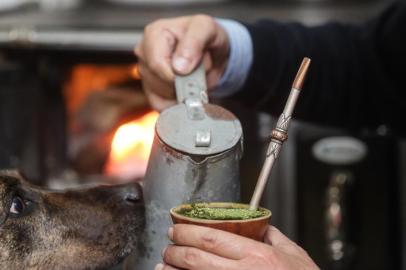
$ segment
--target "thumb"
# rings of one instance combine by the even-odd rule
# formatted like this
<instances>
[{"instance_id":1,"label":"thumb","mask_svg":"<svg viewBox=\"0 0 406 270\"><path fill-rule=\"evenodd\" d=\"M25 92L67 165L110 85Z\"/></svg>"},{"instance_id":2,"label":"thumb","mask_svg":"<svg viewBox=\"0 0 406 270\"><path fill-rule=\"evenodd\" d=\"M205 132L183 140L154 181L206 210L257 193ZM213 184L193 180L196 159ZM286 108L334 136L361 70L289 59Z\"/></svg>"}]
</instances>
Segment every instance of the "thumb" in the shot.
<instances>
[{"instance_id":1,"label":"thumb","mask_svg":"<svg viewBox=\"0 0 406 270\"><path fill-rule=\"evenodd\" d=\"M204 52L212 41L215 39L217 25L212 17L203 15L199 15L192 18L190 23L186 30L185 34L178 42L175 52L173 56L172 63L174 69L176 73L184 75L189 74L200 62Z\"/></svg>"}]
</instances>

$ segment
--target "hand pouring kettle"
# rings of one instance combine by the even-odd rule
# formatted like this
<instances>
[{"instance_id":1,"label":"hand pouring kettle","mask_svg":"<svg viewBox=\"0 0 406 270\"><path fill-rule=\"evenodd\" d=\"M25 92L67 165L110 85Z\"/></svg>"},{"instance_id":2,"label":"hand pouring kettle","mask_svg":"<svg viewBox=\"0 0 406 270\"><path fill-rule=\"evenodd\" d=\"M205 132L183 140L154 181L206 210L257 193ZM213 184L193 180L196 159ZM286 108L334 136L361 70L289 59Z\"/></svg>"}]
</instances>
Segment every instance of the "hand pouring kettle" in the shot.
<instances>
[{"instance_id":1,"label":"hand pouring kettle","mask_svg":"<svg viewBox=\"0 0 406 270\"><path fill-rule=\"evenodd\" d=\"M130 259L130 269L139 269L148 270L153 269L156 264L162 261L161 251L168 244L167 231L171 224L169 209L182 203L189 203L199 201L239 201L240 193L239 168L239 161L242 155L242 129L239 120L230 112L219 106L208 103L205 71L202 64L195 71L186 76L176 76L175 85L178 104L163 111L160 115L156 123L154 140L144 181L144 195L146 211L146 223L142 249L141 253Z\"/></svg>"}]
</instances>

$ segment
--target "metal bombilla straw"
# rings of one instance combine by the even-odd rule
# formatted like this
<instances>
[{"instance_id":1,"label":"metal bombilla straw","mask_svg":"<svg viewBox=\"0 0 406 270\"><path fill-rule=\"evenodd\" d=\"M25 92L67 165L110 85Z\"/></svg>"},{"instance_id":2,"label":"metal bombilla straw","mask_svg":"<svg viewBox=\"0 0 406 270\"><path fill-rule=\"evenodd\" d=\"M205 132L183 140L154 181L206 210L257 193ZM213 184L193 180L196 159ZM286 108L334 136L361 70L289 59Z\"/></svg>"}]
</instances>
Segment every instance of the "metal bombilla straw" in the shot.
<instances>
[{"instance_id":1,"label":"metal bombilla straw","mask_svg":"<svg viewBox=\"0 0 406 270\"><path fill-rule=\"evenodd\" d=\"M304 58L292 86L292 88L284 109L278 120L276 127L271 134L271 141L268 148L265 161L260 173L250 204L250 210L255 210L257 209L270 174L276 159L277 159L284 141L287 140L288 136L287 132L291 121L293 111L303 85L311 60L308 58Z\"/></svg>"}]
</instances>

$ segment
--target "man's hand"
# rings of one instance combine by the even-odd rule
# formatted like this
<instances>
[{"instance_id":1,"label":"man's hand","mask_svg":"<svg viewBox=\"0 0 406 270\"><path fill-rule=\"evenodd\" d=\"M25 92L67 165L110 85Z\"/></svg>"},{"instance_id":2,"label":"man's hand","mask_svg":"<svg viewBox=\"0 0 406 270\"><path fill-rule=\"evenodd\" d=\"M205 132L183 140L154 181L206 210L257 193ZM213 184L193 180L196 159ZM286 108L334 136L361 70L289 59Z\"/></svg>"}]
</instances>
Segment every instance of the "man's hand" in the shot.
<instances>
[{"instance_id":1,"label":"man's hand","mask_svg":"<svg viewBox=\"0 0 406 270\"><path fill-rule=\"evenodd\" d=\"M229 54L229 42L227 34L223 28L211 17L204 15L197 15L170 19L162 19L154 22L145 27L143 40L136 46L135 53L139 59L140 71L142 78L143 87L153 107L159 111L175 103L174 80L175 73L185 75L191 72L203 59L207 73L208 89L212 88L216 85L223 74L227 65Z\"/></svg>"},{"instance_id":2,"label":"man's hand","mask_svg":"<svg viewBox=\"0 0 406 270\"><path fill-rule=\"evenodd\" d=\"M273 226L269 226L263 243L223 231L192 225L179 224L174 226L168 231L169 238L175 243L166 248L163 252L163 256L164 264L158 264L155 269L158 270L185 269L194 270L228 270L232 269L239 270L319 270L317 266L303 249L290 240Z\"/></svg>"}]
</instances>

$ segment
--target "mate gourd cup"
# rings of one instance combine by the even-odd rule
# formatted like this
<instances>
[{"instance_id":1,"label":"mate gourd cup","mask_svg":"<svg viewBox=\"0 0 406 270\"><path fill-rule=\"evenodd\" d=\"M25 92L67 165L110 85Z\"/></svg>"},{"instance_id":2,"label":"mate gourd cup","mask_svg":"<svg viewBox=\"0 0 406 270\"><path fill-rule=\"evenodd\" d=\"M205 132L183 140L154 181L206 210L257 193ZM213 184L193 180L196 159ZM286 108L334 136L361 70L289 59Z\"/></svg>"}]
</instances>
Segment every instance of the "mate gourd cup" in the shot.
<instances>
[{"instance_id":1,"label":"mate gourd cup","mask_svg":"<svg viewBox=\"0 0 406 270\"><path fill-rule=\"evenodd\" d=\"M183 204L178 206L171 209L170 212L171 217L174 224L190 224L208 227L218 229L229 232L233 233L259 241L263 241L264 236L271 217L271 212L267 209L259 207L259 210L263 211L264 215L260 217L256 218L237 220L215 220L194 218L185 216L179 213L181 210L193 208L191 204ZM246 204L223 202L204 203L207 207L220 208L229 208L248 209L250 205Z\"/></svg>"}]
</instances>

